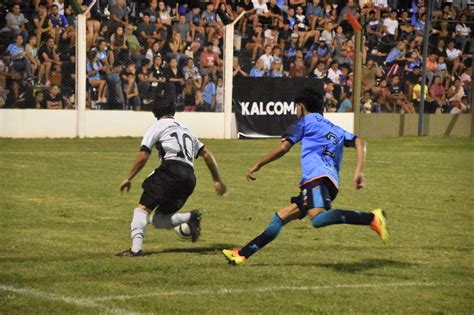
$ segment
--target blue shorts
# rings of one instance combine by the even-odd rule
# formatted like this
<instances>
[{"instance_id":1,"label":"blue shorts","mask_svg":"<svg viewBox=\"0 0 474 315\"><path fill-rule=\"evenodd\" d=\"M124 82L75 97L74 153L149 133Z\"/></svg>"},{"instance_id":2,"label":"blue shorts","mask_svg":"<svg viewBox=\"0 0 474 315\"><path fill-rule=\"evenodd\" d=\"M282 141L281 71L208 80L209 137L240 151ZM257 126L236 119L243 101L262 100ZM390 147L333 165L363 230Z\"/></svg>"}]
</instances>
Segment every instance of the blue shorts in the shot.
<instances>
[{"instance_id":1,"label":"blue shorts","mask_svg":"<svg viewBox=\"0 0 474 315\"><path fill-rule=\"evenodd\" d=\"M338 191L337 187L334 185L330 179L326 177L322 177L314 180L301 186L301 191L299 195L291 198L291 202L297 204L300 211L300 219L304 218L307 214L308 210L315 208L323 208L327 210L331 209L331 202L336 198Z\"/></svg>"}]
</instances>

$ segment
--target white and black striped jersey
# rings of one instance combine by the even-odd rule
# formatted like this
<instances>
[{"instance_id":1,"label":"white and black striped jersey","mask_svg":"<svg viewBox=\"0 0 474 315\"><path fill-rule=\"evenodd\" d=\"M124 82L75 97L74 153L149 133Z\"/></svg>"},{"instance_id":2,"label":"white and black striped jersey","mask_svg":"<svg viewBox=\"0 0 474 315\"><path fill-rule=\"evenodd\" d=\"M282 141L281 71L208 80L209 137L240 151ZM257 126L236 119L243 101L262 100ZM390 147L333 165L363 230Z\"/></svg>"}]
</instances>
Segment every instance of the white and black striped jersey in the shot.
<instances>
[{"instance_id":1,"label":"white and black striped jersey","mask_svg":"<svg viewBox=\"0 0 474 315\"><path fill-rule=\"evenodd\" d=\"M162 160L175 160L180 161L192 166L194 161L198 156L204 144L197 139L187 128L173 118L161 118L151 125L145 133L141 145L142 150L146 150L151 153L154 146L157 148Z\"/></svg>"}]
</instances>

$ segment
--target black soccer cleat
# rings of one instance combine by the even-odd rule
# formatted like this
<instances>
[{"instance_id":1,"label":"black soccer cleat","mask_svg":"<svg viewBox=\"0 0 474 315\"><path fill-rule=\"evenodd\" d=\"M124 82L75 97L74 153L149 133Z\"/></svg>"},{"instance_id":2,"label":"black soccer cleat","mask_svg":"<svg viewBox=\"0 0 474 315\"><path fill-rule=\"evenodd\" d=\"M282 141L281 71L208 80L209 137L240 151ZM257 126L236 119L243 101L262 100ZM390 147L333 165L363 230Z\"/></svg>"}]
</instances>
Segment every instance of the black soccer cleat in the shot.
<instances>
[{"instance_id":1,"label":"black soccer cleat","mask_svg":"<svg viewBox=\"0 0 474 315\"><path fill-rule=\"evenodd\" d=\"M188 222L187 222L190 228L191 232L191 240L192 242L196 242L199 238L200 234L200 228L201 214L199 210L192 210L191 212L191 216Z\"/></svg>"},{"instance_id":2,"label":"black soccer cleat","mask_svg":"<svg viewBox=\"0 0 474 315\"><path fill-rule=\"evenodd\" d=\"M124 257L140 257L145 256L145 252L144 254L143 250L139 250L138 252L134 252L130 249L126 250L122 252L120 252L115 256Z\"/></svg>"}]
</instances>

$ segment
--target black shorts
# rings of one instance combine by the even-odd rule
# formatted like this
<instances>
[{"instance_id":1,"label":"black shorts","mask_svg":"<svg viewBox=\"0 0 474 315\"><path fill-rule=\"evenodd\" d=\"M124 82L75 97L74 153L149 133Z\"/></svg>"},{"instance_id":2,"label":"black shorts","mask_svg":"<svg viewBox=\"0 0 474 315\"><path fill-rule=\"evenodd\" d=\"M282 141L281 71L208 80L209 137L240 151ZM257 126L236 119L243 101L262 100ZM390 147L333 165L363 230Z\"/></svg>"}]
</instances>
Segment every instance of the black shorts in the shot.
<instances>
[{"instance_id":1,"label":"black shorts","mask_svg":"<svg viewBox=\"0 0 474 315\"><path fill-rule=\"evenodd\" d=\"M291 198L291 202L297 204L300 211L300 219L304 218L307 214L308 210L315 208L324 208L327 210L331 209L331 202L336 198L338 191L337 187L333 183L329 178L325 177L321 177L312 181L301 186L301 191L299 195Z\"/></svg>"},{"instance_id":2,"label":"black shorts","mask_svg":"<svg viewBox=\"0 0 474 315\"><path fill-rule=\"evenodd\" d=\"M152 210L156 208L156 210L164 214L171 214L176 212L182 208L188 198L192 193L196 184L196 180L193 167L178 161L166 160L142 183L143 192L139 203Z\"/></svg>"}]
</instances>

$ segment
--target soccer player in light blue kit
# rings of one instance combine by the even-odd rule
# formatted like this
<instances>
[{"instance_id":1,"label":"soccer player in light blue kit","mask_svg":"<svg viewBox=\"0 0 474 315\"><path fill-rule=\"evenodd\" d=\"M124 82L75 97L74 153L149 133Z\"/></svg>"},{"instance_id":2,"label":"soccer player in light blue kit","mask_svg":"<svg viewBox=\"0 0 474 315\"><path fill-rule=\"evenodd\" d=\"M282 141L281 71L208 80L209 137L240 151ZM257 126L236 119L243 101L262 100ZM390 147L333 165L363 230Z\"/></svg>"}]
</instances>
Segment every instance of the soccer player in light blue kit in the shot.
<instances>
[{"instance_id":1,"label":"soccer player in light blue kit","mask_svg":"<svg viewBox=\"0 0 474 315\"><path fill-rule=\"evenodd\" d=\"M335 125L323 117L323 96L312 89L304 88L296 99L297 112L298 120L291 125L279 144L249 170L246 175L248 180L255 180L254 174L265 165L285 155L295 143L301 142L302 146L301 160L302 176L300 183L301 193L296 197L291 198L291 204L277 212L264 232L251 241L241 249L224 249L223 253L230 264L239 265L243 263L252 255L276 238L285 224L296 219L302 219L308 215L314 227L319 228L335 224L342 224L365 225L370 226L385 242L389 239L385 215L381 209L377 209L371 212L335 209L331 207L331 203L335 198L338 192L339 182L339 171L342 160L344 146L356 148L356 167L353 179L353 184L356 189L364 188L364 176L362 172L366 153L365 141Z\"/></svg>"}]
</instances>

